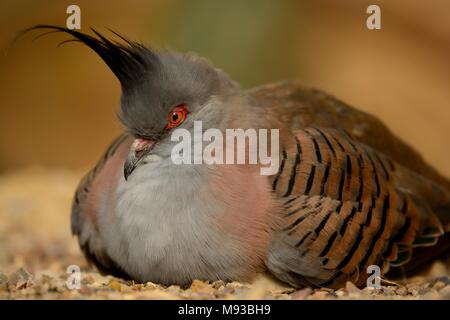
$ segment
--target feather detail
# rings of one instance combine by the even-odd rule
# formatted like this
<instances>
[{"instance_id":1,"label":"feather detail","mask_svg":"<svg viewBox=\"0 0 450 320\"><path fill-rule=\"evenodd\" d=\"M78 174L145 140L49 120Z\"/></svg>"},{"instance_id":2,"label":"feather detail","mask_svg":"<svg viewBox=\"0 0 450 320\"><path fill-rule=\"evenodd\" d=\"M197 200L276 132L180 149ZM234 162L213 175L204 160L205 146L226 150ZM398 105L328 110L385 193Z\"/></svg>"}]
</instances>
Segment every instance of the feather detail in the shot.
<instances>
[{"instance_id":1,"label":"feather detail","mask_svg":"<svg viewBox=\"0 0 450 320\"><path fill-rule=\"evenodd\" d=\"M283 146L283 170L274 178L273 189L280 199L286 199L283 225L280 231L286 245L297 249L297 255L282 257L287 260L296 260L299 265L305 265L318 271L313 275L299 273L294 277L295 270L283 271L290 274L290 283L297 286L307 284L336 287L351 279L362 285L367 278L366 267L375 264L388 270L389 265L400 266L410 261L413 247L434 245L443 233L443 228L434 210L447 204L448 192L431 181L394 162L385 155L354 139L343 130L317 127L294 131L295 139L290 146Z\"/></svg>"}]
</instances>

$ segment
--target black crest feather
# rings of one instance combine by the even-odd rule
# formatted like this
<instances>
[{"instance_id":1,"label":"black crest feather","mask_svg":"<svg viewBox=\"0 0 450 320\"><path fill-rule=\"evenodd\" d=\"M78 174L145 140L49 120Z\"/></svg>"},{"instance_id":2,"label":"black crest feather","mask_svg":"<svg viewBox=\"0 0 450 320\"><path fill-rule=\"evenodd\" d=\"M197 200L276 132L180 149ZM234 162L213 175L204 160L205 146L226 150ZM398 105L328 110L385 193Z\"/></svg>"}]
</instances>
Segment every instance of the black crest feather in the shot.
<instances>
[{"instance_id":1,"label":"black crest feather","mask_svg":"<svg viewBox=\"0 0 450 320\"><path fill-rule=\"evenodd\" d=\"M168 50L160 51L154 51L137 42L131 41L115 32L110 30L115 36L116 40L107 38L92 28L93 35L88 35L78 31L52 25L40 24L23 31L22 34L32 31L43 31L38 37L51 33L64 33L70 35L70 39L65 40L61 44L78 40L96 52L109 67L121 83L122 91L119 118L129 132L137 136L148 137L158 137L165 129L169 112L175 107L181 104L187 105L191 113L205 105L211 97L228 96L229 91L237 87L226 74L216 69L205 59L192 55L187 55Z\"/></svg>"},{"instance_id":2,"label":"black crest feather","mask_svg":"<svg viewBox=\"0 0 450 320\"><path fill-rule=\"evenodd\" d=\"M119 34L109 29L107 29L113 33L121 39L123 43L108 39L94 29L90 28L96 37L88 35L78 31L57 26L40 24L24 30L22 34L35 30L49 30L38 37L51 33L60 32L67 33L75 38L64 41L59 45L69 42L76 41L81 42L97 53L108 66L120 81L123 89L130 88L135 83L140 80L147 71L150 70L158 58L156 54L145 46L139 43L131 41Z\"/></svg>"}]
</instances>

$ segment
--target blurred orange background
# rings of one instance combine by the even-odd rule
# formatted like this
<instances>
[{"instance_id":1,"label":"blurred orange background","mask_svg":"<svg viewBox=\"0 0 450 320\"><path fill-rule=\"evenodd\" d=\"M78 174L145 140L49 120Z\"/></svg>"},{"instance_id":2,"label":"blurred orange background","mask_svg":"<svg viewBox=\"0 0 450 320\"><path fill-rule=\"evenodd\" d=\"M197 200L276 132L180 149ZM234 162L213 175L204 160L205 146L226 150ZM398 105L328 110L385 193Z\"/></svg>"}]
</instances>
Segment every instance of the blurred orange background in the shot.
<instances>
[{"instance_id":1,"label":"blurred orange background","mask_svg":"<svg viewBox=\"0 0 450 320\"><path fill-rule=\"evenodd\" d=\"M72 43L56 48L57 43L69 37L62 35L49 35L33 41L35 34L27 35L10 45L19 30L42 23L64 26L67 17L66 8L72 3L81 7L81 31L90 33L89 26L108 35L107 27L157 48L166 47L181 51L195 51L227 72L245 88L283 79L297 79L306 85L323 89L355 107L377 115L398 135L418 149L431 164L450 177L449 159L450 115L450 0L415 1L409 0L382 1L346 0L297 1L293 0L213 1L202 0L186 1L22 1L2 0L0 7L0 172L31 165L75 169L92 166L110 141L122 130L115 114L119 107L120 88L118 82L99 57L81 44ZM371 3L381 6L382 30L366 29L366 9Z\"/></svg>"}]
</instances>

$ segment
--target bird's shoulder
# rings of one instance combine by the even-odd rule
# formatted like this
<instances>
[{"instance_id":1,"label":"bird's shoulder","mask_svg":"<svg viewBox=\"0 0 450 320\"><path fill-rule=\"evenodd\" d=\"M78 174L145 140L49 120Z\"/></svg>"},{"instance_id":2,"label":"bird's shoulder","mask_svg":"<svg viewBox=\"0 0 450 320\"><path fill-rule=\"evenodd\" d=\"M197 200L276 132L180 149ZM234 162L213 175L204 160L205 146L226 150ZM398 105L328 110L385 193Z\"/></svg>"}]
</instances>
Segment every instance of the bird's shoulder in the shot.
<instances>
[{"instance_id":1,"label":"bird's shoulder","mask_svg":"<svg viewBox=\"0 0 450 320\"><path fill-rule=\"evenodd\" d=\"M389 155L392 160L418 173L443 185L450 190L450 182L427 163L415 149L398 137L376 117L366 112L359 110L323 91L305 86L296 81L284 81L264 85L245 91L257 108L263 108L261 114L267 119L266 124L272 127L278 127L283 131L288 131L288 135L295 130L313 126L325 128L332 128L341 129L351 134L353 139L366 145L381 153Z\"/></svg>"}]
</instances>

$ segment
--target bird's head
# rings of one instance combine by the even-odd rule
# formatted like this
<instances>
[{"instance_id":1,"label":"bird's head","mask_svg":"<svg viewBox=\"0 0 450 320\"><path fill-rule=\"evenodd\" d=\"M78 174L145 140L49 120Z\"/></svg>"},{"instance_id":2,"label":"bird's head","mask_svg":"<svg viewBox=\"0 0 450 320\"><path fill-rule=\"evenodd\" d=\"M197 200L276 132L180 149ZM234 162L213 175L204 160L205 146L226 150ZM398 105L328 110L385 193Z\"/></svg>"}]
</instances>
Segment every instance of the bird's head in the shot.
<instances>
[{"instance_id":1,"label":"bird's head","mask_svg":"<svg viewBox=\"0 0 450 320\"><path fill-rule=\"evenodd\" d=\"M122 92L120 110L118 114L120 120L126 128L135 138L124 166L124 175L126 179L137 166L147 162L170 157L172 147L176 143L171 141L170 134L175 128L184 128L193 132L194 120L201 120L203 129L214 128L223 129L222 113L228 102L239 92L239 88L226 74L212 66L207 60L193 55L187 55L164 50L156 51L141 44L127 39L115 32L120 41L111 40L92 29L96 36L91 36L77 31L50 25L38 25L31 29L46 29L67 33L75 38L70 40L82 42L98 54L120 81Z\"/></svg>"}]
</instances>

